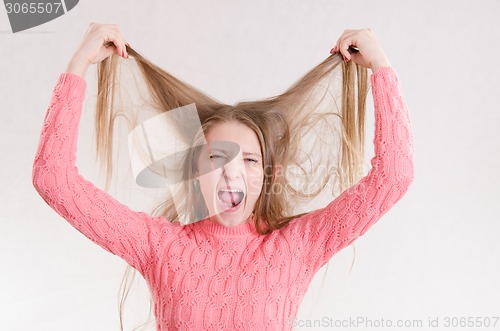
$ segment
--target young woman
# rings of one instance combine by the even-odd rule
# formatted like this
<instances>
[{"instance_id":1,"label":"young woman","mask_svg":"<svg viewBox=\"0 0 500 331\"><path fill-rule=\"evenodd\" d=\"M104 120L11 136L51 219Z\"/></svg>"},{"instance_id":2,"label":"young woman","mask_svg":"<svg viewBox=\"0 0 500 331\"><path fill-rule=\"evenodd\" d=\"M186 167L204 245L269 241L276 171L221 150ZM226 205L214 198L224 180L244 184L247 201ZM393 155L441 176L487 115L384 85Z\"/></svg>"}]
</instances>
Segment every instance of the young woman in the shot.
<instances>
[{"instance_id":1,"label":"young woman","mask_svg":"<svg viewBox=\"0 0 500 331\"><path fill-rule=\"evenodd\" d=\"M225 105L175 78L147 61L128 45L116 25L91 24L81 44L57 82L45 119L33 168L33 184L45 201L80 232L108 251L121 257L144 277L151 291L158 330L290 330L301 301L315 273L336 253L362 235L404 195L413 180L413 140L408 111L401 93L398 77L371 31L367 29L346 31L341 35L328 58L281 95L265 100ZM99 63L99 91L97 113L98 143L105 156L109 156L112 135L113 87L119 56L125 61L136 60L150 92L152 101L165 111L195 103L202 129L196 135L195 140L203 139L202 148L191 148L186 155L183 169L184 187L183 203L174 203L172 196L158 217L131 210L80 176L76 165L76 137L86 85L83 77L91 64ZM295 214L290 212L300 191L290 183L286 169L292 164L300 164L300 130L311 116L308 98L319 82L337 68L343 69L341 126L342 130L338 172L342 187L348 187L325 207L307 213ZM375 110L374 155L369 173L358 181L356 175L363 143L363 114L365 89L362 68L370 68ZM184 226L180 221L187 217L193 221ZM324 188L326 182L319 182L316 192ZM354 81L358 82L358 91L353 91ZM277 185L284 190L277 194ZM328 169L327 177L334 176Z\"/></svg>"}]
</instances>

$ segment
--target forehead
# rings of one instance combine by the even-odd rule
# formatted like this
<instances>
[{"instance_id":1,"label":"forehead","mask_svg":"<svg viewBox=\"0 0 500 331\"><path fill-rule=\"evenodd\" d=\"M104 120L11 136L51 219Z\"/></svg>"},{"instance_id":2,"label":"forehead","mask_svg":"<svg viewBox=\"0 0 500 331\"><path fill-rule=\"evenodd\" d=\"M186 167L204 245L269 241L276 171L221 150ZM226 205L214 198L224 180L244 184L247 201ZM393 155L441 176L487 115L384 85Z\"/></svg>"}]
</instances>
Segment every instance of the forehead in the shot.
<instances>
[{"instance_id":1,"label":"forehead","mask_svg":"<svg viewBox=\"0 0 500 331\"><path fill-rule=\"evenodd\" d=\"M261 150L258 138L254 131L247 126L239 122L234 121L230 121L217 124L209 130L206 136L207 143L210 143L214 141L228 141L233 142L237 144L242 148L242 152L253 153L260 153L260 149Z\"/></svg>"}]
</instances>

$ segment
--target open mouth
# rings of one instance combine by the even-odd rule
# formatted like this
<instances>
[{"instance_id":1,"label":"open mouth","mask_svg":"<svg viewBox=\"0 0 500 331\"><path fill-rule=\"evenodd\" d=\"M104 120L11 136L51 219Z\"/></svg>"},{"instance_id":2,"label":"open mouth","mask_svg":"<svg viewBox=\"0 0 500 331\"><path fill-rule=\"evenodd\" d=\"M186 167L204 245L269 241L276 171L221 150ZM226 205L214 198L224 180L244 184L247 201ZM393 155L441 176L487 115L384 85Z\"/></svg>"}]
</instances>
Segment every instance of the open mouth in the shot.
<instances>
[{"instance_id":1,"label":"open mouth","mask_svg":"<svg viewBox=\"0 0 500 331\"><path fill-rule=\"evenodd\" d=\"M243 201L244 197L244 193L242 190L234 189L222 189L218 191L218 198L221 203L225 206L231 208L237 206Z\"/></svg>"}]
</instances>

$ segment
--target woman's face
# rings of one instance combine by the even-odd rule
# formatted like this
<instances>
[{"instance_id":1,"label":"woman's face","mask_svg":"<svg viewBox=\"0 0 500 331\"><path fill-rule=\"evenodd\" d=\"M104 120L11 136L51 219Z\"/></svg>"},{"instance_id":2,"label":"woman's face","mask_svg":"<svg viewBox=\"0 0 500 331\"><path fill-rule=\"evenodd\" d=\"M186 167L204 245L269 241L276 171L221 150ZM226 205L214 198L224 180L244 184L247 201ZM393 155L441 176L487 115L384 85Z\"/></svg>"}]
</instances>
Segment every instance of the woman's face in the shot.
<instances>
[{"instance_id":1,"label":"woman's face","mask_svg":"<svg viewBox=\"0 0 500 331\"><path fill-rule=\"evenodd\" d=\"M262 154L258 138L254 131L242 123L233 121L216 124L205 136L208 148L203 149L198 160L198 169L197 173L201 192L207 206L211 220L225 226L232 227L246 222L252 213L257 200L261 192L264 178Z\"/></svg>"}]
</instances>

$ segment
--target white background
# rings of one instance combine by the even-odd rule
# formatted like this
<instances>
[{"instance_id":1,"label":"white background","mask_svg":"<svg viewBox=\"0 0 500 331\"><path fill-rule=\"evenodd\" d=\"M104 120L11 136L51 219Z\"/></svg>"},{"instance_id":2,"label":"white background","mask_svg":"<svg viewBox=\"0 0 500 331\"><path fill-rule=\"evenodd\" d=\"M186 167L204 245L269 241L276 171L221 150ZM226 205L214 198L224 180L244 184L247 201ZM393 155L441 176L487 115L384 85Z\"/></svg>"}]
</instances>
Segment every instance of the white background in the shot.
<instances>
[{"instance_id":1,"label":"white background","mask_svg":"<svg viewBox=\"0 0 500 331\"><path fill-rule=\"evenodd\" d=\"M12 34L5 9L0 9L0 124L2 168L0 175L0 330L118 330L118 290L126 263L88 240L45 204L31 185L31 169L45 112L57 79L80 42L90 22L119 24L125 37L133 47L164 69L220 100L230 103L240 100L268 97L281 92L326 57L343 29L369 27L374 30L400 77L410 112L415 142L415 180L408 192L386 215L355 243L355 264L349 273L354 253L352 245L332 258L328 270L319 271L300 308L298 325L319 320L324 322L319 328L297 326L297 330L334 330L331 320L368 318L375 322L403 319L422 321L422 328L402 327L397 329L438 330L427 326L429 317L438 320L443 330L446 317L491 317L500 315L500 203L500 114L499 109L500 1L406 1L396 0L374 1L263 1L108 1L86 0L64 16L28 31ZM78 166L84 176L102 186L93 152L93 102L96 88L95 67L87 73L88 93L79 133ZM126 330L144 321L148 297L143 283L137 282L127 302ZM367 161L373 156L373 110L369 107L367 131ZM352 330L386 329L360 325L335 329Z\"/></svg>"}]
</instances>

